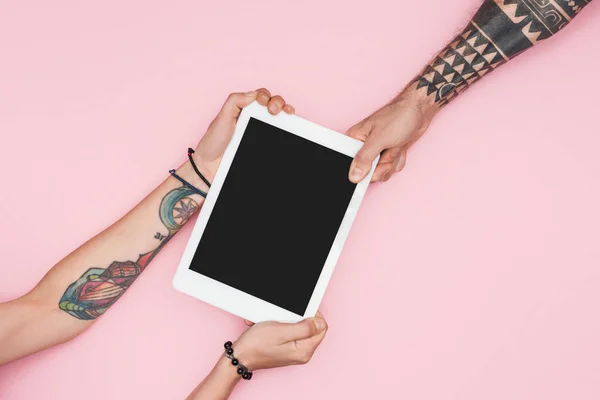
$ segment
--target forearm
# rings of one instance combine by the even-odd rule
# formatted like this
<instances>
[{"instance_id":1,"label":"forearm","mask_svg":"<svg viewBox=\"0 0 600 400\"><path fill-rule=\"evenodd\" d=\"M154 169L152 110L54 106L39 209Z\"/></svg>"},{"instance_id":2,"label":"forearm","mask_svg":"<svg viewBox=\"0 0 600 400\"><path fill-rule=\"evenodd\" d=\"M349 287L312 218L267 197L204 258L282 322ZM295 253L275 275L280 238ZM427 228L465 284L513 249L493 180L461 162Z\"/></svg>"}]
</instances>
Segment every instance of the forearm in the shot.
<instances>
[{"instance_id":1,"label":"forearm","mask_svg":"<svg viewBox=\"0 0 600 400\"><path fill-rule=\"evenodd\" d=\"M32 291L19 299L0 305L0 364L15 359L68 340L86 329L120 298L164 246L199 208L203 203L203 197L192 192L173 177L169 177L123 218L70 254L53 267ZM207 190L195 175L187 162L178 170L178 174L197 187Z\"/></svg>"},{"instance_id":2,"label":"forearm","mask_svg":"<svg viewBox=\"0 0 600 400\"><path fill-rule=\"evenodd\" d=\"M405 92L415 92L425 108L430 109L434 113L483 77L530 48L557 33L573 19L592 0L485 0L467 27L445 48L434 58L405 90Z\"/></svg>"},{"instance_id":3,"label":"forearm","mask_svg":"<svg viewBox=\"0 0 600 400\"><path fill-rule=\"evenodd\" d=\"M231 361L223 356L222 356L217 363L211 372L196 388L188 397L187 400L226 400L229 396L241 378L237 373L235 367L231 365Z\"/></svg>"}]
</instances>

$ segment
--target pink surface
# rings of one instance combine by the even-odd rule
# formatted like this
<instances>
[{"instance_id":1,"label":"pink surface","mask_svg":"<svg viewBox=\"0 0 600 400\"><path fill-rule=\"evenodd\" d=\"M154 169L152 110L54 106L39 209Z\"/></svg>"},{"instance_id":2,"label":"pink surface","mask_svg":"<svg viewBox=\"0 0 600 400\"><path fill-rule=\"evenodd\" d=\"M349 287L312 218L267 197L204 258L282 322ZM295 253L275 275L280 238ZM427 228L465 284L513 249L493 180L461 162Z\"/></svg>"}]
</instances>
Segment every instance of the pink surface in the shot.
<instances>
[{"instance_id":1,"label":"pink surface","mask_svg":"<svg viewBox=\"0 0 600 400\"><path fill-rule=\"evenodd\" d=\"M599 125L598 121L600 5L594 1L562 34L506 65L447 107L410 153L407 169L386 184L371 186L321 307L331 326L328 336L309 366L258 372L251 384L241 383L232 399L545 399L600 399L600 265L600 190ZM198 2L188 1L22 2L4 0L0 12L0 124L1 224L0 300L8 300L28 291L56 261L128 210L167 175L167 170L184 160L186 146L196 143L228 92L265 86L285 96L301 116L342 132L393 96L468 19L480 0L389 2L306 1ZM74 341L0 368L0 399L68 398L101 399L182 399L211 368L225 339L235 338L244 326L237 318L175 291L170 283L191 229L186 227L124 297L95 327Z\"/></svg>"}]
</instances>

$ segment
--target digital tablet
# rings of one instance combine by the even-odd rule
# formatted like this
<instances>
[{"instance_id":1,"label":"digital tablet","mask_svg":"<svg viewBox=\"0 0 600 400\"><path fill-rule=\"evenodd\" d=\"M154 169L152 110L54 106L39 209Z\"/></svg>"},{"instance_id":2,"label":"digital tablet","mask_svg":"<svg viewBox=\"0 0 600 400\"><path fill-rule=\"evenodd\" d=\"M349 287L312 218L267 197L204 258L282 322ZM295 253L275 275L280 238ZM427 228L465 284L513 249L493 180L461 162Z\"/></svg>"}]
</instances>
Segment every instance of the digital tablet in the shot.
<instances>
[{"instance_id":1,"label":"digital tablet","mask_svg":"<svg viewBox=\"0 0 600 400\"><path fill-rule=\"evenodd\" d=\"M368 176L359 184L352 184L348 178L349 167L362 142L320 126L296 116L283 113L273 116L262 106L255 102L242 109L233 137L225 153L199 215L173 281L174 287L180 291L253 322L269 320L293 322L315 315L368 185L377 160Z\"/></svg>"}]
</instances>

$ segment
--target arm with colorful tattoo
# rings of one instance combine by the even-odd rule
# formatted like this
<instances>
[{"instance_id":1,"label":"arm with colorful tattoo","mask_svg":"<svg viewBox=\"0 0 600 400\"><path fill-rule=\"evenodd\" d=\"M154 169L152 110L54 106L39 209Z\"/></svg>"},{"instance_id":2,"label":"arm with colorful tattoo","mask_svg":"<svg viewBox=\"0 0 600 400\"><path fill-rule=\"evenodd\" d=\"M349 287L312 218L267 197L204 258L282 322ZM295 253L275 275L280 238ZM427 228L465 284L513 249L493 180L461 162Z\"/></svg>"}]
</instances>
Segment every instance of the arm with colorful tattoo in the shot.
<instances>
[{"instance_id":1,"label":"arm with colorful tattoo","mask_svg":"<svg viewBox=\"0 0 600 400\"><path fill-rule=\"evenodd\" d=\"M204 198L174 178L168 178L124 217L70 254L53 267L33 290L21 297L0 305L0 365L73 338L87 328L122 296L158 253L202 205ZM268 105L270 113L276 114L283 110L292 114L294 109L279 96L272 97L265 88L247 93L230 95L219 114L211 124L196 150L194 158L203 174L211 181L233 133L236 122L242 108L255 100L264 105ZM177 174L193 186L207 192L208 187L195 172L188 161L177 170Z\"/></svg>"},{"instance_id":2,"label":"arm with colorful tattoo","mask_svg":"<svg viewBox=\"0 0 600 400\"><path fill-rule=\"evenodd\" d=\"M366 176L375 157L382 153L372 181L385 181L404 167L408 148L422 136L438 111L479 80L518 55L559 32L575 18L591 0L485 0L465 29L452 40L394 100L350 129L348 135L366 142L354 160L349 173L350 180L357 183Z\"/></svg>"},{"instance_id":3,"label":"arm with colorful tattoo","mask_svg":"<svg viewBox=\"0 0 600 400\"><path fill-rule=\"evenodd\" d=\"M176 182L166 182L163 188L158 189L159 193L168 191L161 200L158 209L158 215L166 231L157 233L152 237L160 243L153 249L139 256L135 261L113 261L107 268L93 267L87 270L81 277L71 284L63 294L59 302L59 309L81 320L92 320L100 316L113 304L118 300L158 253L199 208L203 202L203 198L196 194L192 190L185 186L170 188ZM189 173L183 174L180 170L179 175L186 175L188 182L195 178L185 165L182 169L187 169Z\"/></svg>"}]
</instances>

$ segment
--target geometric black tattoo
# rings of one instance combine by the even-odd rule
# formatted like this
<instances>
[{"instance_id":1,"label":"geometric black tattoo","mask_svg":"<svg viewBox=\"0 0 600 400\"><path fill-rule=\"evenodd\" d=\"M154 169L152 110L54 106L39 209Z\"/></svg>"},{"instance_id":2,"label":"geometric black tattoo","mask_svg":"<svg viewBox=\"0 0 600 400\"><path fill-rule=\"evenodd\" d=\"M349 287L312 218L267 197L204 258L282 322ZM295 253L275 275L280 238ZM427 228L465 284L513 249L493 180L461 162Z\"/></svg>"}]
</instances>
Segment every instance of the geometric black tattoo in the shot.
<instances>
[{"instance_id":1,"label":"geometric black tattoo","mask_svg":"<svg viewBox=\"0 0 600 400\"><path fill-rule=\"evenodd\" d=\"M434 95L434 102L442 107L464 90L487 74L514 57L556 33L569 23L592 0L486 0L463 32L454 39L422 72L415 80L418 89L426 90L428 96Z\"/></svg>"}]
</instances>

